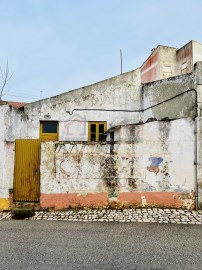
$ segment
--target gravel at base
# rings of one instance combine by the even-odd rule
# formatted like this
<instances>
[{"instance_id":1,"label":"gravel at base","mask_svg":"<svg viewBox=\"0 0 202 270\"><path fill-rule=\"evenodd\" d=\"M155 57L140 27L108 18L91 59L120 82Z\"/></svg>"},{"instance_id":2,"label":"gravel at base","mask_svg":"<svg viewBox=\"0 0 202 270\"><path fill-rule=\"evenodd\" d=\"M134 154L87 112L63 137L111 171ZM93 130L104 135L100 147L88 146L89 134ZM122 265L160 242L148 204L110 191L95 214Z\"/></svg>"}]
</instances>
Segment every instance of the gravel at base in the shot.
<instances>
[{"instance_id":1,"label":"gravel at base","mask_svg":"<svg viewBox=\"0 0 202 270\"><path fill-rule=\"evenodd\" d=\"M35 212L33 217L27 218L25 219L34 220L52 220L75 221L80 221L87 222L91 221L104 222L150 222L184 224L202 224L202 211L194 211L175 209L167 209L151 208L146 209L135 209L113 210L106 209L92 210L81 210L51 211L41 211ZM0 212L0 220L9 220L13 218L11 212Z\"/></svg>"}]
</instances>

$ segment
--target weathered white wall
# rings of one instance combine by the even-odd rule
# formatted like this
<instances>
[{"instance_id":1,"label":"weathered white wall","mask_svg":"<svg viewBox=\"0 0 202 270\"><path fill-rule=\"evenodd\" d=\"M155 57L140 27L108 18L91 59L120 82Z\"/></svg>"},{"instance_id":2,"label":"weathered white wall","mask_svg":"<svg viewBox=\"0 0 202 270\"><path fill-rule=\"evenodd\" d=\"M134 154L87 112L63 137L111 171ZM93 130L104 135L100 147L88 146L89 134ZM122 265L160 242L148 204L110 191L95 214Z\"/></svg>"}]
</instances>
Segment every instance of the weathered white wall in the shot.
<instances>
[{"instance_id":1,"label":"weathered white wall","mask_svg":"<svg viewBox=\"0 0 202 270\"><path fill-rule=\"evenodd\" d=\"M195 142L195 138L194 134L195 124L194 120L182 119L169 122L154 122L143 125L138 125L133 127L134 134L139 134L139 138L132 142L123 142L115 143L114 150L114 154L110 156L110 145L106 143L100 144L95 144L59 142L50 142L42 143L41 154L41 194L68 194L74 193L83 194L108 192L109 196L116 197L125 192L175 192L180 194L184 193L188 196L183 198L183 206L188 208L193 206L194 201L193 197L186 194L192 194L195 190L195 168L194 164Z\"/></svg>"},{"instance_id":2,"label":"weathered white wall","mask_svg":"<svg viewBox=\"0 0 202 270\"><path fill-rule=\"evenodd\" d=\"M106 144L101 144L97 143L93 144L60 142L59 143L49 142L43 142L41 148L41 193L49 194L53 193L57 193L76 192L81 193L96 192L105 190L102 180L102 165L109 154L109 145L105 143Z\"/></svg>"},{"instance_id":3,"label":"weathered white wall","mask_svg":"<svg viewBox=\"0 0 202 270\"><path fill-rule=\"evenodd\" d=\"M193 151L194 137L193 133L194 125L192 119L196 118L196 94L194 90L198 88L198 93L201 92L199 77L200 69L194 73L147 84L142 88L140 81L140 73L139 69L99 83L44 100L27 105L24 113L5 105L0 105L0 119L2 126L0 133L0 198L8 197L8 191L13 185L14 151L14 140L18 138L39 138L39 120L59 120L59 141L66 141L65 147L59 148L63 143L42 144L42 173L41 192L50 194L55 193L65 193L78 192L82 193L97 192L107 192L111 194L138 191L164 192L165 191L190 193L194 188L193 174L194 172ZM108 128L119 125L125 125L115 133L115 139L122 142L115 144L115 154L110 156L110 144L100 144L90 145L83 143L68 143L68 141L87 141L88 121L107 121ZM164 161L155 169L159 172L150 171L152 157L160 157ZM146 122L151 118L159 120L166 118L179 120L167 122L153 122L142 125L126 125ZM122 112L119 110L142 110L162 102L166 102L143 112ZM117 174L113 179L116 190L112 192L107 179L112 179L111 172ZM198 170L198 187L201 181L200 170ZM108 167L108 163L113 165L110 173ZM197 155L202 156L199 149ZM200 131L200 122L199 118L198 126ZM199 133L198 140L202 139ZM55 153L55 144L58 152ZM200 96L198 103L202 102ZM81 109L94 109L89 111ZM175 99L175 95L181 95ZM185 178L188 174L189 180ZM201 109L199 105L199 115ZM187 90L193 90L186 93Z\"/></svg>"},{"instance_id":4,"label":"weathered white wall","mask_svg":"<svg viewBox=\"0 0 202 270\"><path fill-rule=\"evenodd\" d=\"M195 123L193 120L183 119L167 122L155 122L134 126L133 129L136 135L136 140L134 144L126 144L124 143L119 146L117 152L121 155L130 157L131 154L135 156L136 164L134 168L134 176L137 180L138 190L153 190L164 191L168 190L185 192L192 192L195 188L195 168L194 164L195 144L195 139L194 135ZM159 173L156 174L145 169L150 165L151 161L149 161L149 157L159 157L163 159L163 161L159 166ZM125 170L128 171L129 167L125 165ZM123 172L123 168L119 170ZM127 177L130 177L129 173Z\"/></svg>"},{"instance_id":5,"label":"weathered white wall","mask_svg":"<svg viewBox=\"0 0 202 270\"><path fill-rule=\"evenodd\" d=\"M202 85L199 85L198 88L198 117L196 121L197 123L197 139L198 137L197 144L197 164L198 162L197 171L197 176L198 194L198 204L200 209L202 209Z\"/></svg>"},{"instance_id":6,"label":"weathered white wall","mask_svg":"<svg viewBox=\"0 0 202 270\"><path fill-rule=\"evenodd\" d=\"M192 77L187 75L182 77L170 79L165 81L160 81L144 85L143 91L140 82L140 69L118 76L96 84L72 91L41 101L26 105L25 112L28 118L27 125L27 136L31 138L39 138L39 134L40 120L52 120L59 121L59 140L64 141L88 141L88 121L107 121L107 129L114 126L127 124L138 123L141 121L145 122L150 118L154 117L160 119L166 117L177 118L193 116L193 110L194 94L190 93L167 103L144 112L132 112L133 110L138 111L159 103L187 90L192 89L194 84ZM189 104L186 103L188 99Z\"/></svg>"},{"instance_id":7,"label":"weathered white wall","mask_svg":"<svg viewBox=\"0 0 202 270\"><path fill-rule=\"evenodd\" d=\"M13 142L6 142L5 145L4 160L3 177L3 181L1 186L2 190L2 197L0 194L0 197L4 198L8 198L9 196L9 189L13 189L14 171L15 152L15 143Z\"/></svg>"},{"instance_id":8,"label":"weathered white wall","mask_svg":"<svg viewBox=\"0 0 202 270\"><path fill-rule=\"evenodd\" d=\"M68 141L75 140L79 140L86 141L88 138L87 133L88 131L87 126L89 121L107 121L107 129L115 125L139 121L140 113L134 112L125 112L120 110L136 110L141 109L141 94L140 71L138 69L107 80L69 92L47 99L29 104L25 105L25 112L28 116L28 136L38 138L39 136L39 124L40 120L54 120L59 121L59 140L64 140ZM84 110L86 109L93 109L91 110Z\"/></svg>"},{"instance_id":9,"label":"weathered white wall","mask_svg":"<svg viewBox=\"0 0 202 270\"><path fill-rule=\"evenodd\" d=\"M198 205L199 209L202 209L202 62L199 62L195 67L195 72L196 76L195 78L198 85L197 88L197 92L198 112L198 116L196 119L197 126L196 130L197 142L197 151L196 155L197 169L197 179L198 199Z\"/></svg>"},{"instance_id":10,"label":"weathered white wall","mask_svg":"<svg viewBox=\"0 0 202 270\"><path fill-rule=\"evenodd\" d=\"M14 145L15 139L24 138L26 137L26 126L27 126L26 122L27 118L22 112L8 105L0 105L0 121L1 125L0 134L0 209L5 208L2 206L6 204L4 200L1 205L1 199L9 199L9 189L13 188L14 164L14 157L15 153L14 150Z\"/></svg>"},{"instance_id":11,"label":"weathered white wall","mask_svg":"<svg viewBox=\"0 0 202 270\"><path fill-rule=\"evenodd\" d=\"M174 48L163 46L159 46L159 76L158 80L165 79L171 77L176 76L176 48Z\"/></svg>"},{"instance_id":12,"label":"weathered white wall","mask_svg":"<svg viewBox=\"0 0 202 270\"><path fill-rule=\"evenodd\" d=\"M182 47L178 50L177 49L176 56L177 65L176 75L178 75L192 72L193 70L193 52L192 41Z\"/></svg>"},{"instance_id":13,"label":"weathered white wall","mask_svg":"<svg viewBox=\"0 0 202 270\"><path fill-rule=\"evenodd\" d=\"M135 123L141 121L145 122L149 118L153 117L159 119L170 116L173 119L176 114L177 118L184 117L188 117L193 113L193 109L184 105L184 101L191 99L192 94L185 96L162 105L146 111L142 114L141 112L133 112L133 110L137 111L148 107L189 89L194 88L194 84L191 76L186 76L163 81L154 82L150 84L146 84L142 92L141 75L140 69L139 69L105 80L89 86L84 87L53 97L26 105L25 108L25 114L28 119L26 129L26 136L32 138L39 138L40 120L48 120L59 121L59 140L66 141L87 141L88 137L88 121L107 121L107 129L114 126ZM173 77L176 73L176 49L159 45L156 50L158 56L152 58L154 53L147 60L143 65L141 69L151 60L151 66L157 67L158 79L167 77L166 71L169 66ZM189 44L181 48L177 54L180 62L185 56L188 57L192 56L192 41ZM198 43L193 43L195 47L196 55L200 54L199 53ZM149 72L151 71L150 66L148 66ZM175 107L171 111L171 106Z\"/></svg>"},{"instance_id":14,"label":"weathered white wall","mask_svg":"<svg viewBox=\"0 0 202 270\"><path fill-rule=\"evenodd\" d=\"M194 74L187 74L185 75L179 76L151 83L145 84L143 87L143 107L145 111L142 115L142 121L145 122L150 118L155 118L159 120L166 118L173 119L190 117L193 118L197 116L196 107L196 87ZM152 106L155 106L150 109L146 109Z\"/></svg>"},{"instance_id":15,"label":"weathered white wall","mask_svg":"<svg viewBox=\"0 0 202 270\"><path fill-rule=\"evenodd\" d=\"M193 65L198 62L202 61L202 44L199 43L195 41L192 41L193 58Z\"/></svg>"},{"instance_id":16,"label":"weathered white wall","mask_svg":"<svg viewBox=\"0 0 202 270\"><path fill-rule=\"evenodd\" d=\"M3 186L4 186L4 176L3 178L4 172L4 166L5 154L4 156L5 150L5 130L6 128L4 116L5 112L5 105L0 105L0 121L1 125L0 132L0 198L5 198L6 195L5 194Z\"/></svg>"}]
</instances>

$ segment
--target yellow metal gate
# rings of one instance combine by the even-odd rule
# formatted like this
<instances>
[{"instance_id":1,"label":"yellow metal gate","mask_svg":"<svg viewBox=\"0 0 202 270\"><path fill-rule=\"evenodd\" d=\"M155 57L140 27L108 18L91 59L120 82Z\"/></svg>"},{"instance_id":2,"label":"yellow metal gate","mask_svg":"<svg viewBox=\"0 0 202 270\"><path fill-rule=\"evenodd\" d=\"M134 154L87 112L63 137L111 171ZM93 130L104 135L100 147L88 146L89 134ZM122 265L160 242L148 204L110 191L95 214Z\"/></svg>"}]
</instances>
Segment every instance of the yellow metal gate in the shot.
<instances>
[{"instance_id":1,"label":"yellow metal gate","mask_svg":"<svg viewBox=\"0 0 202 270\"><path fill-rule=\"evenodd\" d=\"M25 202L35 202L39 201L40 187L40 140L36 139L19 139L15 141L15 158L14 181L14 201Z\"/></svg>"}]
</instances>

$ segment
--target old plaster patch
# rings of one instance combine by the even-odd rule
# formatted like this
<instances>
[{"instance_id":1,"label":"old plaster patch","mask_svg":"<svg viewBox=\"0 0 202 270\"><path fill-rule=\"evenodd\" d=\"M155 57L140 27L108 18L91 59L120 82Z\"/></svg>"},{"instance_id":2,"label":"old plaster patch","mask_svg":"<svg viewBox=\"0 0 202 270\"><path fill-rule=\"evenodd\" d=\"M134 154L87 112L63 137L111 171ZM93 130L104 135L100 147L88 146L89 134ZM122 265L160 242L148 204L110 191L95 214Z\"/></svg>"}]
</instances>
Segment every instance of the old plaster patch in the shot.
<instances>
[{"instance_id":1,"label":"old plaster patch","mask_svg":"<svg viewBox=\"0 0 202 270\"><path fill-rule=\"evenodd\" d=\"M142 207L146 207L148 204L146 200L146 197L145 196L141 196L141 199Z\"/></svg>"},{"instance_id":2,"label":"old plaster patch","mask_svg":"<svg viewBox=\"0 0 202 270\"><path fill-rule=\"evenodd\" d=\"M156 176L158 174L159 170L159 165L163 162L163 158L161 157L150 157L149 160L151 162L150 166L147 166L147 170L150 172L155 172Z\"/></svg>"},{"instance_id":3,"label":"old plaster patch","mask_svg":"<svg viewBox=\"0 0 202 270\"><path fill-rule=\"evenodd\" d=\"M182 204L183 204L182 207L186 209L191 209L193 207L194 203L194 201L193 194L186 194L181 196Z\"/></svg>"}]
</instances>

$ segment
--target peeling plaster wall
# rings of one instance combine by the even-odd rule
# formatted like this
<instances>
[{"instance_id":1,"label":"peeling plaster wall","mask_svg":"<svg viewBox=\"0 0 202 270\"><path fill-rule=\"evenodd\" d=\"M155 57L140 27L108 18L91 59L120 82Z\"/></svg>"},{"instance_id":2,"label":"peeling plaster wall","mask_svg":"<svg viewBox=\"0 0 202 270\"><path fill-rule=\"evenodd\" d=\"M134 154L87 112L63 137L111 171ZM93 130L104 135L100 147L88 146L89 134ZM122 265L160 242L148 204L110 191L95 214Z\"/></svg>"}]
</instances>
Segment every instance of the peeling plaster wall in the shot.
<instances>
[{"instance_id":1,"label":"peeling plaster wall","mask_svg":"<svg viewBox=\"0 0 202 270\"><path fill-rule=\"evenodd\" d=\"M197 62L202 61L202 44L192 40L188 43L179 49L160 45L156 48L154 50L141 67L141 82L146 83L151 82L176 76L193 72L194 68L194 64Z\"/></svg>"},{"instance_id":2,"label":"peeling plaster wall","mask_svg":"<svg viewBox=\"0 0 202 270\"><path fill-rule=\"evenodd\" d=\"M197 62L198 62L202 61L202 44L199 43L195 41L192 41L193 55L193 65Z\"/></svg>"},{"instance_id":3,"label":"peeling plaster wall","mask_svg":"<svg viewBox=\"0 0 202 270\"><path fill-rule=\"evenodd\" d=\"M197 85L198 100L198 116L196 120L197 126L196 132L197 136L197 149L196 147L197 153L196 152L197 156L197 179L198 199L198 208L201 209L202 209L202 62L198 62L196 66L195 67L195 71L196 77L195 77Z\"/></svg>"},{"instance_id":4,"label":"peeling plaster wall","mask_svg":"<svg viewBox=\"0 0 202 270\"><path fill-rule=\"evenodd\" d=\"M195 90L197 87L195 80L194 74L188 74L180 76L171 78L146 84L143 87L143 97L144 107L145 111L144 112L142 121L145 122L150 118L154 118L160 120L166 118L172 119L183 118L191 117L192 118L196 117L197 113L196 108L196 92ZM148 108L152 106L154 106L153 108L146 110ZM155 106L160 103L162 104ZM167 101L163 103L163 101Z\"/></svg>"},{"instance_id":5,"label":"peeling plaster wall","mask_svg":"<svg viewBox=\"0 0 202 270\"><path fill-rule=\"evenodd\" d=\"M26 105L25 108L25 116L27 117L26 136L32 138L39 138L40 120L50 120L59 121L59 140L66 141L88 141L88 121L107 121L107 129L114 126L134 123L145 122L150 118L162 119L166 117L173 119L187 117L195 117L196 113L195 106L195 95L194 91L187 93L161 105L155 107L144 111L144 113L138 111L149 107L176 96L190 89L196 89L196 85L194 79L194 73L145 84L142 89L140 69L135 70L107 80L53 97ZM154 59L154 64L159 61L161 75L164 77L164 68L167 64L171 65L171 73L173 73L176 65L173 61L175 49L162 46L159 46L157 51L161 59ZM169 51L169 60L165 51ZM137 112L132 112L134 110Z\"/></svg>"},{"instance_id":6,"label":"peeling plaster wall","mask_svg":"<svg viewBox=\"0 0 202 270\"><path fill-rule=\"evenodd\" d=\"M114 154L110 154L110 145L107 143L99 144L95 144L71 142L50 142L42 143L41 154L41 206L45 208L53 207L56 209L79 206L99 206L108 205L113 202L120 207L124 205L139 206L156 206L193 208L195 204L194 191L195 193L195 178L194 153L195 141L194 137L195 121L187 119L181 119L170 122L155 122L134 126L133 131L137 134L141 134L139 140L133 141L115 142L114 149Z\"/></svg>"},{"instance_id":7,"label":"peeling plaster wall","mask_svg":"<svg viewBox=\"0 0 202 270\"><path fill-rule=\"evenodd\" d=\"M177 71L176 75L178 75L192 72L193 70L193 52L192 41L177 50L176 54L177 66Z\"/></svg>"},{"instance_id":8,"label":"peeling plaster wall","mask_svg":"<svg viewBox=\"0 0 202 270\"><path fill-rule=\"evenodd\" d=\"M146 83L155 81L167 78L174 76L176 76L176 48L173 48L159 45L152 53L144 63L141 67L141 81L142 83Z\"/></svg>"},{"instance_id":9,"label":"peeling plaster wall","mask_svg":"<svg viewBox=\"0 0 202 270\"><path fill-rule=\"evenodd\" d=\"M59 121L59 140L72 141L70 140L87 141L88 137L88 121L107 121L107 128L116 125L134 122L138 122L140 118L140 113L136 112L130 112L118 111L121 110L136 110L141 109L142 104L141 101L141 92L140 69L135 70L101 82L59 95L54 97L25 105L25 113L28 117L28 136L35 138L39 138L39 120L55 120ZM96 109L94 110L88 110L90 109Z\"/></svg>"},{"instance_id":10,"label":"peeling plaster wall","mask_svg":"<svg viewBox=\"0 0 202 270\"><path fill-rule=\"evenodd\" d=\"M1 125L0 134L0 198L5 198L6 194L4 194L4 188L3 190L4 182L4 170L5 152L5 132L6 128L4 116L6 107L5 105L0 105L0 121Z\"/></svg>"},{"instance_id":11,"label":"peeling plaster wall","mask_svg":"<svg viewBox=\"0 0 202 270\"><path fill-rule=\"evenodd\" d=\"M2 126L0 133L0 208L5 209L8 204L8 192L13 186L14 156L14 141L18 138L39 138L39 120L59 120L59 140L67 142L42 144L41 177L41 207L55 207L61 208L80 205L93 206L109 205L112 201L120 205L136 205L140 206L153 205L172 207L181 207L192 208L194 204L194 191L198 187L199 193L199 204L202 208L202 174L201 133L201 107L202 63L197 63L194 73L145 84L142 89L140 81L140 73L139 69L90 86L85 87L54 97L27 105L24 113L7 105L0 105L0 119ZM108 127L119 125L125 125L115 132L115 140L114 153L109 144L87 144L87 125L88 121L107 121ZM197 173L198 185L194 185L194 173L196 173L194 166L194 152L194 120L197 116L195 88L198 93L198 116L197 120L198 132L197 138L198 154L198 166ZM167 101L162 104L141 112L99 111L81 111L75 109L128 110L142 110L158 104ZM139 123L153 121L144 125ZM67 141L83 141L83 143L73 142ZM189 176L188 180L184 176ZM174 121L170 119L179 119ZM164 118L168 118L166 122Z\"/></svg>"},{"instance_id":12,"label":"peeling plaster wall","mask_svg":"<svg viewBox=\"0 0 202 270\"><path fill-rule=\"evenodd\" d=\"M6 105L6 110L4 114L4 117L6 125L5 136L5 140L11 142L15 141L15 139L21 139L28 138L27 133L27 117L24 113L24 112L17 109L13 107Z\"/></svg>"},{"instance_id":13,"label":"peeling plaster wall","mask_svg":"<svg viewBox=\"0 0 202 270\"><path fill-rule=\"evenodd\" d=\"M61 95L26 105L25 110L25 114L28 118L27 125L27 136L31 138L39 138L39 130L40 120L52 120L59 121L59 140L64 141L88 141L88 121L107 121L107 129L113 126L137 123L141 121L145 122L150 118L162 119L168 117L172 119L186 117L195 117L195 93L191 92L144 112L132 112L129 110L141 110L157 104L195 87L193 77L195 75L191 74L145 84L142 89L140 81L140 70L138 69L128 73L85 87L62 94ZM118 110L128 110L128 112Z\"/></svg>"},{"instance_id":14,"label":"peeling plaster wall","mask_svg":"<svg viewBox=\"0 0 202 270\"><path fill-rule=\"evenodd\" d=\"M165 79L171 77L176 76L176 48L167 47L163 46L159 46L159 55L160 53L159 62L159 76L158 80L161 79Z\"/></svg>"},{"instance_id":15,"label":"peeling plaster wall","mask_svg":"<svg viewBox=\"0 0 202 270\"><path fill-rule=\"evenodd\" d=\"M14 164L14 154L15 156L14 147L14 143L15 139L22 138L26 138L26 119L24 113L10 106L6 105L0 105L0 121L1 125L0 134L0 209L7 209L9 206L9 189L13 188Z\"/></svg>"},{"instance_id":16,"label":"peeling plaster wall","mask_svg":"<svg viewBox=\"0 0 202 270\"><path fill-rule=\"evenodd\" d=\"M198 203L199 209L202 209L202 85L198 85L198 114L199 116L197 120L197 136L198 140L197 147L197 157L198 163L197 176L198 194Z\"/></svg>"},{"instance_id":17,"label":"peeling plaster wall","mask_svg":"<svg viewBox=\"0 0 202 270\"><path fill-rule=\"evenodd\" d=\"M160 66L159 64L160 60L159 51L159 47L155 49L148 58L143 64L141 67L141 82L144 83L151 82L159 79Z\"/></svg>"}]
</instances>

